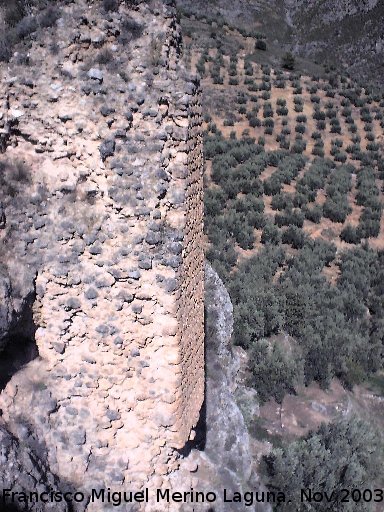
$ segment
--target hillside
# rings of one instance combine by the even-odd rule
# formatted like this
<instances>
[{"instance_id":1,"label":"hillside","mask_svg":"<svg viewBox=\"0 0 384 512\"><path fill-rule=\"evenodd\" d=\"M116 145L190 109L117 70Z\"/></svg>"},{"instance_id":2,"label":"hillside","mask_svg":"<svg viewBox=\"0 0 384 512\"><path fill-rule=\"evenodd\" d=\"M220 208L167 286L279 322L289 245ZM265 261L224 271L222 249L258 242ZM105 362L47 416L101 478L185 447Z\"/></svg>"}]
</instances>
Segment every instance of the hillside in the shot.
<instances>
[{"instance_id":1,"label":"hillside","mask_svg":"<svg viewBox=\"0 0 384 512\"><path fill-rule=\"evenodd\" d=\"M309 64L315 62L340 69L357 79L363 84L367 82L375 86L381 87L384 70L382 65L384 48L381 25L384 9L382 2L375 0L360 1L356 0L343 0L338 2L315 0L273 0L268 2L261 0L254 1L246 0L231 3L226 0L211 1L208 13L202 1L177 0L178 5L182 12L194 14L197 18L208 16L210 22L224 22L243 31L258 32L266 36L268 47L267 57L271 65L278 62L282 51L290 50Z\"/></svg>"}]
</instances>

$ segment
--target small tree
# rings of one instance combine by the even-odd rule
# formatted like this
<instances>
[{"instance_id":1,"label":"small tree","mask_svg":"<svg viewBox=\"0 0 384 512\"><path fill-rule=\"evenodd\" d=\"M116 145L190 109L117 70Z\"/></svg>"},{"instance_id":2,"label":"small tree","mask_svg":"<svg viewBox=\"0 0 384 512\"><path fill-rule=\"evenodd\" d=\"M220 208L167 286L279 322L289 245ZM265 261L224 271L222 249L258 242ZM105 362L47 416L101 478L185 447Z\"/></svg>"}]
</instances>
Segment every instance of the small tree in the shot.
<instances>
[{"instance_id":1,"label":"small tree","mask_svg":"<svg viewBox=\"0 0 384 512\"><path fill-rule=\"evenodd\" d=\"M255 46L255 50L256 49L260 50L265 51L267 50L267 46L265 41L262 39L257 39Z\"/></svg>"},{"instance_id":2,"label":"small tree","mask_svg":"<svg viewBox=\"0 0 384 512\"><path fill-rule=\"evenodd\" d=\"M295 66L295 58L291 52L288 52L284 54L282 58L282 67L285 69L290 70L294 70Z\"/></svg>"},{"instance_id":3,"label":"small tree","mask_svg":"<svg viewBox=\"0 0 384 512\"><path fill-rule=\"evenodd\" d=\"M352 417L321 425L316 432L311 432L305 437L289 444L284 444L281 449L274 449L270 456L265 457L269 479L269 489L284 491L287 501L282 509L286 512L302 512L306 511L327 512L339 510L354 512L369 510L368 506L353 500L344 508L342 501L343 489L365 488L374 480L379 470L378 462L382 452L379 437L372 426L358 418ZM334 495L334 500L331 507L325 500L321 503L316 503L315 507L307 503L297 506L301 489L307 488L319 490L326 495Z\"/></svg>"}]
</instances>

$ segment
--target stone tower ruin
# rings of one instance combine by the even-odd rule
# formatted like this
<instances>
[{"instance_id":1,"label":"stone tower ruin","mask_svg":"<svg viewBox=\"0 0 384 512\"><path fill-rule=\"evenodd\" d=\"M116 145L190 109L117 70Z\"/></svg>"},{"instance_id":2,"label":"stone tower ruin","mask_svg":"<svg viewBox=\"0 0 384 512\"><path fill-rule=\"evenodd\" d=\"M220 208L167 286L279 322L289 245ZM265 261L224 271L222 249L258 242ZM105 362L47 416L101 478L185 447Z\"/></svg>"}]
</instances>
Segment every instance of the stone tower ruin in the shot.
<instances>
[{"instance_id":1,"label":"stone tower ruin","mask_svg":"<svg viewBox=\"0 0 384 512\"><path fill-rule=\"evenodd\" d=\"M17 324L22 308L32 304L34 334L39 356L13 375L0 397L3 419L16 436L45 453L51 470L69 486L79 489L98 486L166 485L167 475L178 467L178 451L192 437L204 398L204 341L203 166L200 94L198 81L188 76L180 63L181 39L172 2L155 0L130 6L123 2L116 12L103 13L99 3L80 0L62 6L56 25L42 34L28 48L29 67L21 58L21 49L3 69L0 88L2 164L11 179L21 162L27 174L13 197L1 197L8 221L0 233L11 289L19 291L9 312Z\"/></svg>"}]
</instances>

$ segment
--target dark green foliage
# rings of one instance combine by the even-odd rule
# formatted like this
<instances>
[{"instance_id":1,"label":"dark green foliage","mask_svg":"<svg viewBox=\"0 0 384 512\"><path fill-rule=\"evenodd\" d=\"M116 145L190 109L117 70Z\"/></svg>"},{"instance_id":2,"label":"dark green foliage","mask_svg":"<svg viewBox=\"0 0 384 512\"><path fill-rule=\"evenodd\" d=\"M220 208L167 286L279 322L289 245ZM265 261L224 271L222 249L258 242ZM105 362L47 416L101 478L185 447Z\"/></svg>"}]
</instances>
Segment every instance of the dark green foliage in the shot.
<instances>
[{"instance_id":1,"label":"dark green foliage","mask_svg":"<svg viewBox=\"0 0 384 512\"><path fill-rule=\"evenodd\" d=\"M289 226L293 225L299 227L299 228L303 227L304 219L304 214L298 209L288 209L280 214L276 214L275 219L275 224L280 227L285 226Z\"/></svg>"},{"instance_id":2,"label":"dark green foliage","mask_svg":"<svg viewBox=\"0 0 384 512\"><path fill-rule=\"evenodd\" d=\"M347 159L347 154L341 151L338 151L334 153L334 160L337 162L341 163L345 163Z\"/></svg>"},{"instance_id":3,"label":"dark green foliage","mask_svg":"<svg viewBox=\"0 0 384 512\"><path fill-rule=\"evenodd\" d=\"M320 102L320 97L316 95L311 95L311 97L310 98L312 103L319 104Z\"/></svg>"},{"instance_id":4,"label":"dark green foliage","mask_svg":"<svg viewBox=\"0 0 384 512\"><path fill-rule=\"evenodd\" d=\"M341 240L345 241L347 243L352 244L356 244L360 243L361 238L357 229L352 226L348 224L343 228L343 229L340 235Z\"/></svg>"},{"instance_id":5,"label":"dark green foliage","mask_svg":"<svg viewBox=\"0 0 384 512\"><path fill-rule=\"evenodd\" d=\"M365 167L360 170L357 174L357 184L356 203L361 206L370 206L377 205L378 201L379 193L375 178L375 170L371 167Z\"/></svg>"},{"instance_id":6,"label":"dark green foliage","mask_svg":"<svg viewBox=\"0 0 384 512\"><path fill-rule=\"evenodd\" d=\"M16 37L21 40L25 39L26 38L35 32L38 28L38 24L36 18L31 16L26 16L19 22L15 28Z\"/></svg>"},{"instance_id":7,"label":"dark green foliage","mask_svg":"<svg viewBox=\"0 0 384 512\"><path fill-rule=\"evenodd\" d=\"M304 152L306 148L306 143L302 140L296 140L291 149L292 152L298 154L300 154Z\"/></svg>"},{"instance_id":8,"label":"dark green foliage","mask_svg":"<svg viewBox=\"0 0 384 512\"><path fill-rule=\"evenodd\" d=\"M231 296L234 306L235 325L234 330L234 342L248 349L255 341L279 331L282 324L282 315L278 297L270 286L270 281L284 259L284 255L282 251L267 245L257 256L243 262L229 284Z\"/></svg>"},{"instance_id":9,"label":"dark green foliage","mask_svg":"<svg viewBox=\"0 0 384 512\"><path fill-rule=\"evenodd\" d=\"M57 6L49 6L48 8L43 11L40 17L40 23L41 27L45 28L52 27L56 22L60 16L60 12Z\"/></svg>"},{"instance_id":10,"label":"dark green foliage","mask_svg":"<svg viewBox=\"0 0 384 512\"><path fill-rule=\"evenodd\" d=\"M316 125L317 130L321 130L321 131L325 130L326 126L326 122L321 120L317 122Z\"/></svg>"},{"instance_id":11,"label":"dark green foliage","mask_svg":"<svg viewBox=\"0 0 384 512\"><path fill-rule=\"evenodd\" d=\"M23 188L31 182L30 170L23 161L19 160L14 161L0 162L0 185L2 192L6 195L13 197L19 195Z\"/></svg>"},{"instance_id":12,"label":"dark green foliage","mask_svg":"<svg viewBox=\"0 0 384 512\"><path fill-rule=\"evenodd\" d=\"M245 105L247 102L247 96L242 92L238 94L237 99L237 103L241 105Z\"/></svg>"},{"instance_id":13,"label":"dark green foliage","mask_svg":"<svg viewBox=\"0 0 384 512\"><path fill-rule=\"evenodd\" d=\"M281 242L281 234L279 229L275 225L271 224L267 223L269 224L266 224L262 232L261 239L261 243L265 245L269 243L270 244L278 246Z\"/></svg>"},{"instance_id":14,"label":"dark green foliage","mask_svg":"<svg viewBox=\"0 0 384 512\"><path fill-rule=\"evenodd\" d=\"M319 157L323 158L325 155L325 153L323 149L324 144L318 145L320 144L315 144L312 151L312 154Z\"/></svg>"},{"instance_id":15,"label":"dark green foliage","mask_svg":"<svg viewBox=\"0 0 384 512\"><path fill-rule=\"evenodd\" d=\"M273 111L272 107L270 103L265 103L263 106L263 117L265 118L269 117L273 117Z\"/></svg>"},{"instance_id":16,"label":"dark green foliage","mask_svg":"<svg viewBox=\"0 0 384 512\"><path fill-rule=\"evenodd\" d=\"M296 117L297 124L298 123L306 123L307 121L307 117L304 115L300 115Z\"/></svg>"},{"instance_id":17,"label":"dark green foliage","mask_svg":"<svg viewBox=\"0 0 384 512\"><path fill-rule=\"evenodd\" d=\"M7 2L3 2L3 17L5 25L5 29L0 36L0 61L8 62L13 55L14 45L29 37L40 28L44 29L50 27L55 24L60 15L60 8L56 5L49 5L44 1L40 6L38 2L27 2L23 0L15 0ZM27 7L30 7L34 5L39 7L40 11L33 16L27 15L28 11ZM25 64L29 64L29 58L24 60L19 56L19 63Z\"/></svg>"},{"instance_id":18,"label":"dark green foliage","mask_svg":"<svg viewBox=\"0 0 384 512\"><path fill-rule=\"evenodd\" d=\"M289 111L288 112L288 108L284 106L278 106L276 110L277 114L281 116L287 116Z\"/></svg>"},{"instance_id":19,"label":"dark green foliage","mask_svg":"<svg viewBox=\"0 0 384 512\"><path fill-rule=\"evenodd\" d=\"M364 209L359 220L358 232L361 238L377 237L380 232L380 224L382 213L382 208L379 203L376 208L372 208L368 207Z\"/></svg>"},{"instance_id":20,"label":"dark green foliage","mask_svg":"<svg viewBox=\"0 0 384 512\"><path fill-rule=\"evenodd\" d=\"M315 110L313 116L314 119L319 121L320 120L324 121L326 118L325 112L320 110Z\"/></svg>"},{"instance_id":21,"label":"dark green foliage","mask_svg":"<svg viewBox=\"0 0 384 512\"><path fill-rule=\"evenodd\" d=\"M268 118L264 120L263 125L265 127L274 128L274 120L270 118Z\"/></svg>"},{"instance_id":22,"label":"dark green foliage","mask_svg":"<svg viewBox=\"0 0 384 512\"><path fill-rule=\"evenodd\" d=\"M304 233L298 226L292 225L287 228L283 233L282 238L282 242L291 246L296 249L301 249L304 245L306 238Z\"/></svg>"},{"instance_id":23,"label":"dark green foliage","mask_svg":"<svg viewBox=\"0 0 384 512\"><path fill-rule=\"evenodd\" d=\"M360 171L348 165L337 166L332 160L315 159L296 182L296 193L293 197L281 192L284 184L293 181L306 164L306 158L283 151L267 152L248 135L239 140L225 140L219 135L205 136L205 154L212 162L212 178L215 186L205 194L205 227L210 243L208 258L226 281L234 306L234 340L249 351L252 382L263 400L273 397L281 401L285 392L294 392L296 384L303 379L306 384L316 379L325 388L335 376L349 388L382 367L382 351L384 335L383 307L384 256L364 246L338 255L340 274L335 285L328 282L322 269L334 261L337 247L320 240L313 241L300 229L305 219L319 223L323 214L322 207L313 203L319 190L326 188L327 197L323 213L338 220L349 212L348 197L354 173L357 177L357 191L364 208L356 233L343 229L342 239L350 243L364 236L372 236L382 208L372 185L375 181L374 169L365 163ZM254 229L262 229L261 242L263 246L254 257L237 263L236 247L254 248ZM263 192L273 195L271 206L281 212L276 215L276 224L289 227L280 229L265 215L262 197ZM282 351L279 343L265 337L289 334L293 339ZM259 176L269 166L275 167L273 174L262 183ZM335 139L332 147L340 150L342 140ZM281 243L294 247L284 254ZM384 173L384 164L379 160L378 173Z\"/></svg>"},{"instance_id":24,"label":"dark green foliage","mask_svg":"<svg viewBox=\"0 0 384 512\"><path fill-rule=\"evenodd\" d=\"M267 195L272 196L280 193L282 189L282 184L280 180L277 176L272 175L271 177L264 181L264 193Z\"/></svg>"},{"instance_id":25,"label":"dark green foliage","mask_svg":"<svg viewBox=\"0 0 384 512\"><path fill-rule=\"evenodd\" d=\"M315 192L325 186L326 179L334 167L334 164L328 160L320 158L314 160L308 170L298 182L297 185L297 192L300 193L308 194L308 192ZM315 193L314 198L317 197Z\"/></svg>"},{"instance_id":26,"label":"dark green foliage","mask_svg":"<svg viewBox=\"0 0 384 512\"><path fill-rule=\"evenodd\" d=\"M249 368L252 375L250 382L257 390L261 403L266 402L269 398L274 398L277 402L281 404L286 394L295 392L296 385L300 383L301 371L301 367L298 363L298 359L293 357L277 342L270 344L265 340L255 341L252 346L249 352Z\"/></svg>"},{"instance_id":27,"label":"dark green foliage","mask_svg":"<svg viewBox=\"0 0 384 512\"><path fill-rule=\"evenodd\" d=\"M279 504L275 507L275 511L294 512L338 512L344 510L350 512L365 512L371 509L370 505L358 500L350 500L348 504L342 503L342 499L345 495L344 489L370 489L380 469L380 461L382 457L382 447L378 437L371 425L355 417L342 419L330 424L322 424L316 432L311 432L304 438L285 445L280 449L274 449L271 455L265 457L269 478L269 489L285 492L286 502ZM301 500L300 489L310 489L314 492L318 491L334 498L329 502L325 499L317 503Z\"/></svg>"},{"instance_id":28,"label":"dark green foliage","mask_svg":"<svg viewBox=\"0 0 384 512\"><path fill-rule=\"evenodd\" d=\"M316 205L311 208L307 207L303 209L304 213L306 219L311 221L315 223L320 223L323 213L322 208L320 205Z\"/></svg>"},{"instance_id":29,"label":"dark green foliage","mask_svg":"<svg viewBox=\"0 0 384 512\"><path fill-rule=\"evenodd\" d=\"M26 13L25 4L24 0L13 0L15 1L6 2L5 5L4 20L6 24L10 27L14 27L22 20Z\"/></svg>"},{"instance_id":30,"label":"dark green foliage","mask_svg":"<svg viewBox=\"0 0 384 512\"><path fill-rule=\"evenodd\" d=\"M288 208L292 208L293 205L291 196L287 194L281 193L280 194L274 195L271 202L271 206L273 210L277 210L281 211L286 209Z\"/></svg>"},{"instance_id":31,"label":"dark green foliage","mask_svg":"<svg viewBox=\"0 0 384 512\"><path fill-rule=\"evenodd\" d=\"M329 184L326 189L327 197L323 207L323 215L334 222L344 223L347 216L351 211L348 201L347 195L351 188L352 183L351 180L351 174L354 169L353 167L344 165L336 168L331 177Z\"/></svg>"},{"instance_id":32,"label":"dark green foliage","mask_svg":"<svg viewBox=\"0 0 384 512\"><path fill-rule=\"evenodd\" d=\"M256 49L260 50L265 51L267 50L267 46L266 42L262 39L257 39L257 40L255 44L255 49Z\"/></svg>"},{"instance_id":33,"label":"dark green foliage","mask_svg":"<svg viewBox=\"0 0 384 512\"><path fill-rule=\"evenodd\" d=\"M249 125L254 128L256 127L260 127L262 123L261 124L261 120L254 116L250 117L248 117L249 121Z\"/></svg>"},{"instance_id":34,"label":"dark green foliage","mask_svg":"<svg viewBox=\"0 0 384 512\"><path fill-rule=\"evenodd\" d=\"M120 44L128 44L130 40L134 40L138 38L142 35L144 28L141 24L138 23L133 19L127 16L122 20L120 27L120 33L118 37Z\"/></svg>"},{"instance_id":35,"label":"dark green foliage","mask_svg":"<svg viewBox=\"0 0 384 512\"><path fill-rule=\"evenodd\" d=\"M291 52L288 52L284 54L282 58L282 67L288 70L293 70L295 67L295 58Z\"/></svg>"}]
</instances>

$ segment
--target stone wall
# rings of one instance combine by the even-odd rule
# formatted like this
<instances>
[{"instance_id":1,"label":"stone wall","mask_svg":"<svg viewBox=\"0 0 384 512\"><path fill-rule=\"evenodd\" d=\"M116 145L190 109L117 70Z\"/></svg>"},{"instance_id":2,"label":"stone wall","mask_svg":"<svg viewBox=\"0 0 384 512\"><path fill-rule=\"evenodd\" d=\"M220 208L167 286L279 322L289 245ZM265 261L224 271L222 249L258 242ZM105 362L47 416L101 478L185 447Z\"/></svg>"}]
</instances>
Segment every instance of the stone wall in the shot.
<instances>
[{"instance_id":1,"label":"stone wall","mask_svg":"<svg viewBox=\"0 0 384 512\"><path fill-rule=\"evenodd\" d=\"M33 311L39 357L13 376L0 397L3 418L15 436L23 437L23 424L28 426L44 444L50 467L60 480L77 488L109 487L133 484L137 488L150 482L157 487L167 484L169 473L178 468L178 451L192 436L204 397L204 282L202 174L203 168L200 93L198 80L188 77L179 63L180 35L171 2L146 1L131 11L122 3L118 12L100 14L100 4L81 1L63 7L57 25L33 41L27 51L32 61L27 68L21 58L23 47L5 70L0 88L3 155L0 159L5 178L17 188L15 194L1 197L8 221L2 232L4 270L15 284L24 271L26 281L34 279L36 295ZM29 175L16 179L21 162Z\"/></svg>"}]
</instances>

